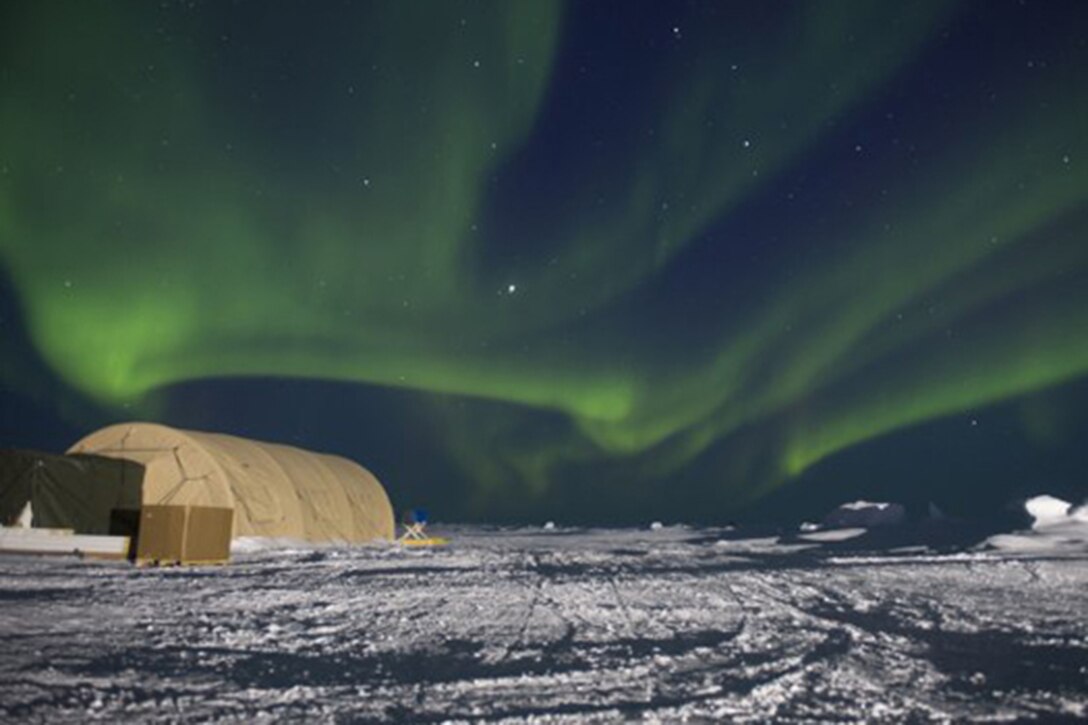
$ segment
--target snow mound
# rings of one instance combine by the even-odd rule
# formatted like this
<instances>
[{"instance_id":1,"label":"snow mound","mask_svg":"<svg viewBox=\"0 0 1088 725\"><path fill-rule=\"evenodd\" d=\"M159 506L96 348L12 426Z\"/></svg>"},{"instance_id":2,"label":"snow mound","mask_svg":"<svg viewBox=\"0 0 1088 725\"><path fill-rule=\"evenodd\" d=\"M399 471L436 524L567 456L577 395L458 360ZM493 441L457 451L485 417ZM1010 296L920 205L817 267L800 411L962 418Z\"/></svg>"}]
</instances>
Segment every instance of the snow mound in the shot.
<instances>
[{"instance_id":1,"label":"snow mound","mask_svg":"<svg viewBox=\"0 0 1088 725\"><path fill-rule=\"evenodd\" d=\"M315 542L285 537L258 537L245 536L234 538L231 543L231 555L244 554L250 554L269 551L285 553L350 548L379 548L394 546L392 542L380 541L356 543L334 540L322 542Z\"/></svg>"},{"instance_id":2,"label":"snow mound","mask_svg":"<svg viewBox=\"0 0 1088 725\"><path fill-rule=\"evenodd\" d=\"M284 537L258 537L245 536L234 538L231 543L231 554L250 553L265 551L300 550L321 548L322 544L317 544L303 540Z\"/></svg>"},{"instance_id":3,"label":"snow mound","mask_svg":"<svg viewBox=\"0 0 1088 725\"><path fill-rule=\"evenodd\" d=\"M875 502L860 500L843 504L823 518L823 526L831 528L864 528L899 524L905 519L905 508L899 503Z\"/></svg>"},{"instance_id":4,"label":"snow mound","mask_svg":"<svg viewBox=\"0 0 1088 725\"><path fill-rule=\"evenodd\" d=\"M824 543L828 543L844 541L861 536L867 533L867 529L863 528L841 528L828 531L819 531L800 534L798 538L805 541Z\"/></svg>"},{"instance_id":5,"label":"snow mound","mask_svg":"<svg viewBox=\"0 0 1088 725\"><path fill-rule=\"evenodd\" d=\"M1034 520L1033 529L1061 523L1068 519L1072 507L1071 503L1049 495L1040 495L1026 501L1024 505L1027 512Z\"/></svg>"},{"instance_id":6,"label":"snow mound","mask_svg":"<svg viewBox=\"0 0 1088 725\"><path fill-rule=\"evenodd\" d=\"M889 508L892 504L885 502L871 502L864 500L857 500L859 501L849 502L840 505L840 509L855 511L862 511L872 509L880 510L882 511Z\"/></svg>"},{"instance_id":7,"label":"snow mound","mask_svg":"<svg viewBox=\"0 0 1088 725\"><path fill-rule=\"evenodd\" d=\"M1024 508L1033 519L1031 530L992 536L983 545L1009 552L1044 552L1083 551L1088 550L1088 506L1083 505L1075 507L1069 502L1047 495L1041 495L1025 501Z\"/></svg>"}]
</instances>

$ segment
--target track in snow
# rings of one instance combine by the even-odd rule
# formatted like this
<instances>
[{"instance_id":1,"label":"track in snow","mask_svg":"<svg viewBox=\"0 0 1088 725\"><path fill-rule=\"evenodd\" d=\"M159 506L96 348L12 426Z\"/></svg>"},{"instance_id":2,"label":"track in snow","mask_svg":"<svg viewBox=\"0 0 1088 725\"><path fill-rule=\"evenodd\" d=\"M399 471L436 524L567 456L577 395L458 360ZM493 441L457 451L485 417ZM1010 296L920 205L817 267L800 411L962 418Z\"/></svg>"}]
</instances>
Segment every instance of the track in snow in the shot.
<instances>
[{"instance_id":1,"label":"track in snow","mask_svg":"<svg viewBox=\"0 0 1088 725\"><path fill-rule=\"evenodd\" d=\"M722 542L711 532L695 530L534 532L469 529L454 530L452 547L414 552L391 547L277 549L238 555L228 567L154 570L62 559L0 558L0 712L8 720L80 721L315 718L388 721L503 720L729 719L734 720L936 720L1005 717L1088 717L1088 555L1022 556L976 552L947 555L831 555L827 550L790 548L770 541Z\"/></svg>"}]
</instances>

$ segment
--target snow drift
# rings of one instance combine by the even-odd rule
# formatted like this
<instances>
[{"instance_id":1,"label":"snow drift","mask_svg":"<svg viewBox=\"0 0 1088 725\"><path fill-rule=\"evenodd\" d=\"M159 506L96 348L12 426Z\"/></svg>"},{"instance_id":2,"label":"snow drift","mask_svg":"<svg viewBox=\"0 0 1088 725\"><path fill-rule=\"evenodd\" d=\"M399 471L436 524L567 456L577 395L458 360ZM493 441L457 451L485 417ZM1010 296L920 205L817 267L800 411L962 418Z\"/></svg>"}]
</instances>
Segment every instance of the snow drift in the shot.
<instances>
[{"instance_id":1,"label":"snow drift","mask_svg":"<svg viewBox=\"0 0 1088 725\"><path fill-rule=\"evenodd\" d=\"M1039 495L1024 502L1024 509L1033 520L1031 530L993 536L986 540L984 546L1012 552L1018 551L1025 552L1084 550L1088 549L1088 505L1075 506L1069 502L1047 495Z\"/></svg>"}]
</instances>

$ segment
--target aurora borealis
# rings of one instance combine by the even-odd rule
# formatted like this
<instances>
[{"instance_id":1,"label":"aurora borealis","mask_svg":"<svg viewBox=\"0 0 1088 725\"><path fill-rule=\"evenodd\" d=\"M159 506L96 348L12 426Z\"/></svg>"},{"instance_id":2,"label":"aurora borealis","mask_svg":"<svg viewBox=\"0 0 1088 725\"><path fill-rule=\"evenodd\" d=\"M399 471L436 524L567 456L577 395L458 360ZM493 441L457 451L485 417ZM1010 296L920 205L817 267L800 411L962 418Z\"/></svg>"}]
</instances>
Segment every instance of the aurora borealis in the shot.
<instances>
[{"instance_id":1,"label":"aurora borealis","mask_svg":"<svg viewBox=\"0 0 1088 725\"><path fill-rule=\"evenodd\" d=\"M871 3L249 2L28 2L0 10L0 265L7 286L1 375L6 445L68 445L61 432L134 417L261 437L346 454L375 469L397 499L435 500L457 518L610 517L633 521L660 516L733 517L768 496L818 489L863 493L875 478L908 469L932 491L1084 488L1088 345L1088 14L1080 2ZM1060 462L1039 480L1037 460Z\"/></svg>"}]
</instances>

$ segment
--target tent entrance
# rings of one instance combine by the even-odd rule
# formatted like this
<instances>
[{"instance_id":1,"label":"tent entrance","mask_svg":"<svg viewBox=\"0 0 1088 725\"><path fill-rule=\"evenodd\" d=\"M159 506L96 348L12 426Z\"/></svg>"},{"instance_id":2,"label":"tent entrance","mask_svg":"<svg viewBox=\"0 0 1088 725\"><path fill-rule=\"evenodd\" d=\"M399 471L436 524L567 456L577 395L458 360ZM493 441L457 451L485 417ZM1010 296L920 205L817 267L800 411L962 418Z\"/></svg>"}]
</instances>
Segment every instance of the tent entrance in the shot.
<instances>
[{"instance_id":1,"label":"tent entrance","mask_svg":"<svg viewBox=\"0 0 1088 725\"><path fill-rule=\"evenodd\" d=\"M17 450L0 450L0 523L7 526L14 525L29 502L32 510L34 528L71 529L75 534L101 535L135 535L131 527L123 522L131 521L132 513L140 510L145 467L137 462L95 455L57 455Z\"/></svg>"}]
</instances>

